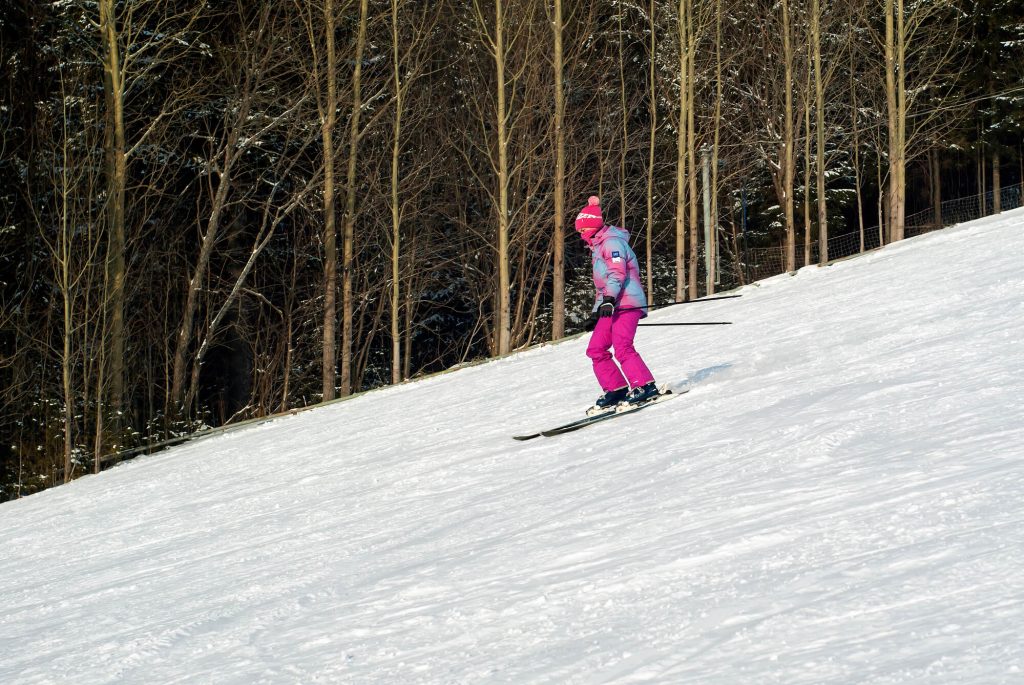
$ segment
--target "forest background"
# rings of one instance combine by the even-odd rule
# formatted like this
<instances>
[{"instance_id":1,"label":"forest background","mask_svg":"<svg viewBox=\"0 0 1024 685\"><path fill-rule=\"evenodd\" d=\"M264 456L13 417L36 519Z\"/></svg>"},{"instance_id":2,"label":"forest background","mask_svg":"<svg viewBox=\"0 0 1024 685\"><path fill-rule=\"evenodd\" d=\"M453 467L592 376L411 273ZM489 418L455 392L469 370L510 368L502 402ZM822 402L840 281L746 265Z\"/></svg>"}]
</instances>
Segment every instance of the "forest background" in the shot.
<instances>
[{"instance_id":1,"label":"forest background","mask_svg":"<svg viewBox=\"0 0 1024 685\"><path fill-rule=\"evenodd\" d=\"M906 237L910 214L941 226L943 198L990 197L986 211L999 211L1004 188L1021 188L1024 171L1024 6L1016 0L627 0L284 0L272 2L232 0L15 0L0 7L0 502L109 466L115 455L201 430L322 402L575 333L593 305L588 260L571 221L591 193L601 195L606 222L628 227L655 305L691 299L835 257L839 238L855 253Z\"/></svg>"}]
</instances>

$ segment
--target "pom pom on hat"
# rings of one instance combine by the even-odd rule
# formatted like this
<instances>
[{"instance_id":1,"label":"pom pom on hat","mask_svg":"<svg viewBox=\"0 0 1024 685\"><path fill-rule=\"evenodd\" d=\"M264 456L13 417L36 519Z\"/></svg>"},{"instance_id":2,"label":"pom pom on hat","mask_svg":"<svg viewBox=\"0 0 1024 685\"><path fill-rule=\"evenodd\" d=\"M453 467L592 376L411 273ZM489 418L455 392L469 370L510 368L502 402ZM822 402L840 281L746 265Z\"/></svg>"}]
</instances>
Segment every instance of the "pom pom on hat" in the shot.
<instances>
[{"instance_id":1,"label":"pom pom on hat","mask_svg":"<svg viewBox=\"0 0 1024 685\"><path fill-rule=\"evenodd\" d=\"M575 227L578 232L585 233L602 228L604 224L599 197L595 196L590 196L588 200L588 205L582 209L578 214L575 221Z\"/></svg>"}]
</instances>

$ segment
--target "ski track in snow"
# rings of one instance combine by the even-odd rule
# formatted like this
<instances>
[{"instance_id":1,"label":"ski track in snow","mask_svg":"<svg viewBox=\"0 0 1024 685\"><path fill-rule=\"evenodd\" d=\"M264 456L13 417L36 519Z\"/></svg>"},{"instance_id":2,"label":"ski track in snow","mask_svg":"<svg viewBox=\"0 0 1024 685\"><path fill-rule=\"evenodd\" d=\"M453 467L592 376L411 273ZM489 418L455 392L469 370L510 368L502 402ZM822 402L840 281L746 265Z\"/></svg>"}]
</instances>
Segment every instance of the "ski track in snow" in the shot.
<instances>
[{"instance_id":1,"label":"ski track in snow","mask_svg":"<svg viewBox=\"0 0 1024 685\"><path fill-rule=\"evenodd\" d=\"M695 381L691 392L669 403L559 437L517 443L510 436L570 420L598 394L580 338L181 446L0 507L0 683L713 683L1024 683L1024 210L919 237L824 269L812 267L741 289L744 298L661 310L651 321L733 320L733 327L642 329L637 343L660 382Z\"/></svg>"}]
</instances>

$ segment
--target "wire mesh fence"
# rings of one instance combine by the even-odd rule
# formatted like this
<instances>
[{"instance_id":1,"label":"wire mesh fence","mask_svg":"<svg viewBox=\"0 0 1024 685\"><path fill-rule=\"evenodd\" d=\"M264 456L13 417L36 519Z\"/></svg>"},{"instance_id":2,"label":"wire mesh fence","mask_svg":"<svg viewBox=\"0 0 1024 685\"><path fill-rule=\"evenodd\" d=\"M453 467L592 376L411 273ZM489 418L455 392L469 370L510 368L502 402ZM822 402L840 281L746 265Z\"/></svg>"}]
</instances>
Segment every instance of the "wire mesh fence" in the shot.
<instances>
[{"instance_id":1,"label":"wire mesh fence","mask_svg":"<svg viewBox=\"0 0 1024 685\"><path fill-rule=\"evenodd\" d=\"M985 217L999 211L1014 209L1024 206L1024 183L1000 188L998 206L994 191L946 201L940 204L937 218L934 207L905 217L905 237L913 237L948 226ZM738 267L742 273L737 275L744 282L756 281L786 272L786 251L784 245L770 248L751 248L740 251ZM828 241L828 260L841 259L879 248L884 244L883 230L878 225L830 237ZM820 243L814 240L807 248L803 242L795 245L795 267L799 269L806 265L820 263Z\"/></svg>"}]
</instances>

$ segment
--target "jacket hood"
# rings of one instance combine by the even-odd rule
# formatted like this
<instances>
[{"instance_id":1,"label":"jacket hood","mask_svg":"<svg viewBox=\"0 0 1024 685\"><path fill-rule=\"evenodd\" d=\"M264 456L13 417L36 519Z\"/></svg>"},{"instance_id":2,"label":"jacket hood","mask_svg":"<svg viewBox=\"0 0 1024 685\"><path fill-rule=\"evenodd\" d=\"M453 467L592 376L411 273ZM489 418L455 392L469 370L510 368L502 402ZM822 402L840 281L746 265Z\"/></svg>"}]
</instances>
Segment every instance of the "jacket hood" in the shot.
<instances>
[{"instance_id":1,"label":"jacket hood","mask_svg":"<svg viewBox=\"0 0 1024 685\"><path fill-rule=\"evenodd\" d=\"M600 245L606 240L610 238L619 238L623 240L628 244L629 242L630 234L627 229L615 226L607 225L593 236L591 240L591 244L595 248Z\"/></svg>"}]
</instances>

